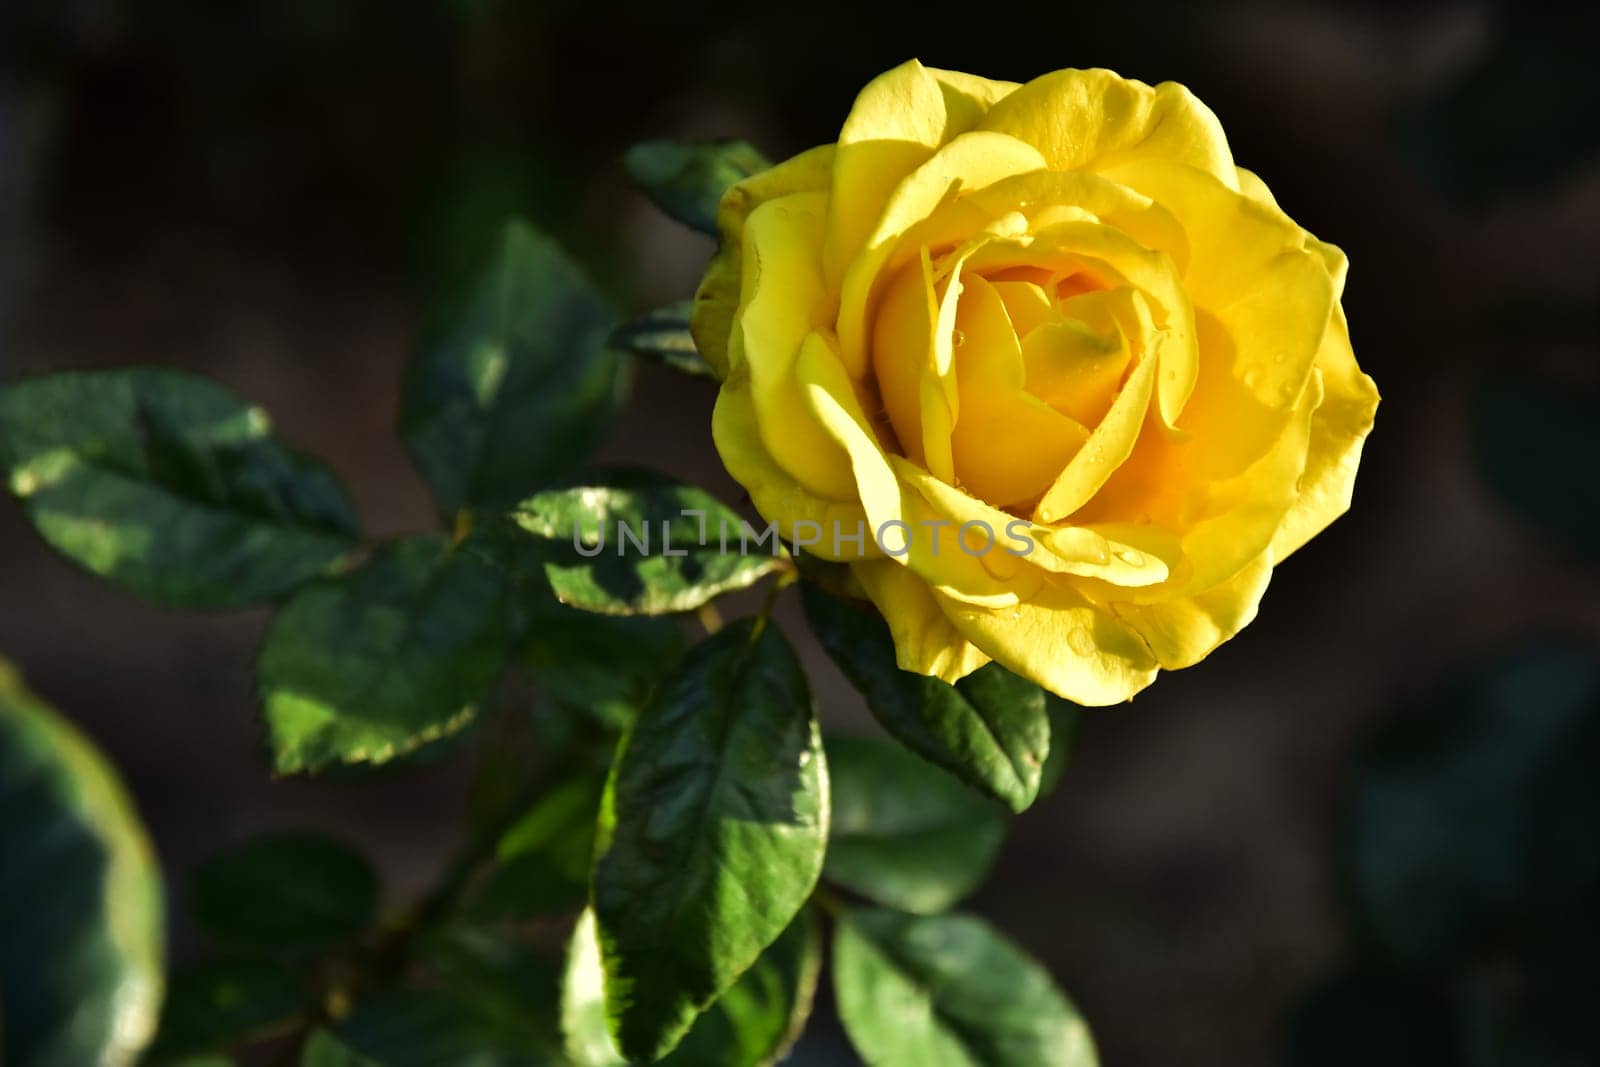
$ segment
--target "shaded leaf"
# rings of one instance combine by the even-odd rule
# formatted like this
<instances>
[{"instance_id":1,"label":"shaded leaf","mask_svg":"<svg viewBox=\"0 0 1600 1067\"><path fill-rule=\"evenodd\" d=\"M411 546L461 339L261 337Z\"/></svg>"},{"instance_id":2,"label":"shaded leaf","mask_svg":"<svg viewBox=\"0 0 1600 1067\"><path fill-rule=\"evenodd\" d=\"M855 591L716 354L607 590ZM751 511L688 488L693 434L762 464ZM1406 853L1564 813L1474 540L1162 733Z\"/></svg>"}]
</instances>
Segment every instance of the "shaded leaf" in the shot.
<instances>
[{"instance_id":1,"label":"shaded leaf","mask_svg":"<svg viewBox=\"0 0 1600 1067\"><path fill-rule=\"evenodd\" d=\"M215 1052L237 1043L261 1039L290 1029L309 1009L310 994L302 980L282 964L262 960L224 959L202 964L176 972L161 1016L160 1029L150 1057L157 1062L175 1063L197 1053Z\"/></svg>"},{"instance_id":2,"label":"shaded leaf","mask_svg":"<svg viewBox=\"0 0 1600 1067\"><path fill-rule=\"evenodd\" d=\"M841 1018L853 1045L871 1067L899 1067L910 1064L991 1067L1091 1067L1098 1062L1087 1026L1045 969L979 919L960 915L921 917L878 909L848 912L837 923L834 944L834 986Z\"/></svg>"},{"instance_id":3,"label":"shaded leaf","mask_svg":"<svg viewBox=\"0 0 1600 1067\"><path fill-rule=\"evenodd\" d=\"M689 332L689 325L693 300L682 300L656 310L624 324L613 333L611 343L621 350L650 359L692 376L715 379L716 374L699 353Z\"/></svg>"},{"instance_id":4,"label":"shaded leaf","mask_svg":"<svg viewBox=\"0 0 1600 1067\"><path fill-rule=\"evenodd\" d=\"M688 645L676 619L649 617L608 617L568 607L548 597L540 596L528 623L529 635L522 660L543 692L556 701L583 709L614 729L626 727L649 698L655 686L683 654Z\"/></svg>"},{"instance_id":5,"label":"shaded leaf","mask_svg":"<svg viewBox=\"0 0 1600 1067\"><path fill-rule=\"evenodd\" d=\"M742 518L707 493L652 471L624 468L600 470L557 488L541 491L518 504L513 516L519 529L541 541L544 579L562 602L587 611L617 615L654 615L690 611L727 592L744 588L787 565L775 541L741 552Z\"/></svg>"},{"instance_id":6,"label":"shaded leaf","mask_svg":"<svg viewBox=\"0 0 1600 1067\"><path fill-rule=\"evenodd\" d=\"M555 1052L530 1046L521 1030L506 1031L492 1014L476 1004L470 996L450 990L395 989L377 993L357 1003L353 1011L335 1029L336 1036L353 1051L387 1067L441 1067L555 1067L561 1062Z\"/></svg>"},{"instance_id":7,"label":"shaded leaf","mask_svg":"<svg viewBox=\"0 0 1600 1067\"><path fill-rule=\"evenodd\" d=\"M742 140L729 139L705 142L682 142L667 140L651 140L634 145L625 155L624 164L631 178L661 210L694 229L715 236L717 206L724 192L738 181L769 168L771 164L757 149Z\"/></svg>"},{"instance_id":8,"label":"shaded leaf","mask_svg":"<svg viewBox=\"0 0 1600 1067\"><path fill-rule=\"evenodd\" d=\"M475 715L474 703L497 677L507 653L509 634L502 575L476 555L452 549L441 537L413 536L387 545L360 569L310 586L295 596L273 621L258 662L257 687L268 729L274 765L280 773L316 771L333 764L382 763L463 729Z\"/></svg>"},{"instance_id":9,"label":"shaded leaf","mask_svg":"<svg viewBox=\"0 0 1600 1067\"><path fill-rule=\"evenodd\" d=\"M50 545L87 570L141 597L167 605L196 608L234 607L271 600L329 568L356 545L358 530L354 510L331 474L319 464L286 450L272 438L268 416L214 382L179 371L143 368L113 371L66 373L24 381L0 390L0 463L30 522Z\"/></svg>"},{"instance_id":10,"label":"shaded leaf","mask_svg":"<svg viewBox=\"0 0 1600 1067\"><path fill-rule=\"evenodd\" d=\"M209 859L197 869L192 890L195 922L220 944L239 951L290 958L311 957L365 930L376 918L379 895L378 875L367 860L338 839L311 832L275 832L258 837Z\"/></svg>"},{"instance_id":11,"label":"shaded leaf","mask_svg":"<svg viewBox=\"0 0 1600 1067\"><path fill-rule=\"evenodd\" d=\"M1038 793L1050 742L1050 723L1044 690L992 662L952 686L939 679L900 670L888 626L874 609L833 597L808 580L803 587L803 603L814 634L846 676L864 695L870 710L889 733L914 752L1019 812L1031 805Z\"/></svg>"},{"instance_id":12,"label":"shaded leaf","mask_svg":"<svg viewBox=\"0 0 1600 1067\"><path fill-rule=\"evenodd\" d=\"M512 931L482 927L468 922L456 922L427 932L419 950L439 987L470 1000L477 1015L494 1030L509 1047L552 1056L559 1051L559 1007L561 973L559 949L552 944L547 951Z\"/></svg>"},{"instance_id":13,"label":"shaded leaf","mask_svg":"<svg viewBox=\"0 0 1600 1067\"><path fill-rule=\"evenodd\" d=\"M522 921L569 913L582 907L587 895L597 814L604 785L599 775L582 777L562 784L546 794L510 825L498 842L496 863L468 893L467 912L480 921Z\"/></svg>"},{"instance_id":14,"label":"shaded leaf","mask_svg":"<svg viewBox=\"0 0 1600 1067\"><path fill-rule=\"evenodd\" d=\"M634 1059L657 1060L677 1043L699 1013L734 982L793 919L815 884L822 864L828 820L826 768L806 681L793 652L776 628L739 621L697 647L642 714L618 750L601 818L592 896L605 965L608 1011L620 1049Z\"/></svg>"},{"instance_id":15,"label":"shaded leaf","mask_svg":"<svg viewBox=\"0 0 1600 1067\"><path fill-rule=\"evenodd\" d=\"M601 296L554 242L520 222L508 225L496 260L459 311L415 356L408 367L402 406L402 429L413 456L444 512L507 506L580 462L607 428L621 397L621 356L606 344L615 319Z\"/></svg>"},{"instance_id":16,"label":"shaded leaf","mask_svg":"<svg viewBox=\"0 0 1600 1067\"><path fill-rule=\"evenodd\" d=\"M834 736L826 744L832 794L831 822L824 877L882 904L910 912L929 913L945 910L978 886L997 857L1006 829L1003 811L942 771L893 744L866 738Z\"/></svg>"},{"instance_id":17,"label":"shaded leaf","mask_svg":"<svg viewBox=\"0 0 1600 1067\"><path fill-rule=\"evenodd\" d=\"M153 1034L162 986L162 895L160 877L146 834L120 782L101 754L69 724L26 689L9 663L0 659L0 898L9 903L0 916L0 1001L0 1060L15 1066L131 1063Z\"/></svg>"},{"instance_id":18,"label":"shaded leaf","mask_svg":"<svg viewBox=\"0 0 1600 1067\"><path fill-rule=\"evenodd\" d=\"M357 1053L327 1029L317 1029L309 1035L302 1050L301 1067L380 1067L374 1061Z\"/></svg>"}]
</instances>

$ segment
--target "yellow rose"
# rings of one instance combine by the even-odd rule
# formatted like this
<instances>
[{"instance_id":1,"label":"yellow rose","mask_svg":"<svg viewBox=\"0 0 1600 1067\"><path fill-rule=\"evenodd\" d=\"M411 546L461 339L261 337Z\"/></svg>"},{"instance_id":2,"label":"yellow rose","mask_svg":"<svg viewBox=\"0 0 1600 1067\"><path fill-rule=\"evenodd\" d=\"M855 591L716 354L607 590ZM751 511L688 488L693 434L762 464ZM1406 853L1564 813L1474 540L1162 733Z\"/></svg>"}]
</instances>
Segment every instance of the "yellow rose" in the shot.
<instances>
[{"instance_id":1,"label":"yellow rose","mask_svg":"<svg viewBox=\"0 0 1600 1067\"><path fill-rule=\"evenodd\" d=\"M1020 86L910 63L879 76L860 93L835 143L815 148L732 187L719 205L720 247L695 299L693 337L722 380L713 436L724 462L766 519L821 558L844 561L891 626L901 667L952 681L993 660L1085 706L1125 701L1166 670L1191 666L1253 619L1273 568L1348 507L1362 444L1372 424L1378 392L1355 363L1340 302L1347 258L1290 221L1255 174L1236 167L1217 117L1180 84L1151 87L1104 70L1060 70Z\"/></svg>"}]
</instances>

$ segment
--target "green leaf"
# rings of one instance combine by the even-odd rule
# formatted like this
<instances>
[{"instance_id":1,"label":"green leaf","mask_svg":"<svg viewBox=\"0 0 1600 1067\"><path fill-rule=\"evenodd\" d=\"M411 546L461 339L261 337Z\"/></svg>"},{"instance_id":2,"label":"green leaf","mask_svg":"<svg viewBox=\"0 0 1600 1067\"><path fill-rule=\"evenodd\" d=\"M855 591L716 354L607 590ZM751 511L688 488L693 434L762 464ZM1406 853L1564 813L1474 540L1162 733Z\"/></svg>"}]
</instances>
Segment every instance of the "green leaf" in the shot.
<instances>
[{"instance_id":1,"label":"green leaf","mask_svg":"<svg viewBox=\"0 0 1600 1067\"><path fill-rule=\"evenodd\" d=\"M309 1010L310 994L302 980L282 964L262 960L226 959L209 962L176 972L161 1016L160 1029L150 1058L158 1062L176 1062L195 1054L219 1051L230 1045L262 1039L288 1030Z\"/></svg>"},{"instance_id":2,"label":"green leaf","mask_svg":"<svg viewBox=\"0 0 1600 1067\"><path fill-rule=\"evenodd\" d=\"M1006 829L1002 810L901 747L872 739L836 736L828 739L826 747L832 790L831 823L824 877L887 906L918 913L933 913L945 910L980 885L998 854Z\"/></svg>"},{"instance_id":3,"label":"green leaf","mask_svg":"<svg viewBox=\"0 0 1600 1067\"><path fill-rule=\"evenodd\" d=\"M821 963L820 931L813 915L804 909L757 961L696 1020L682 1042L659 1063L685 1067L756 1067L779 1062L803 1029L811 1007ZM571 939L562 995L562 1018L568 1058L578 1067L620 1067L625 1064L607 1028L603 970L593 911L584 911Z\"/></svg>"},{"instance_id":4,"label":"green leaf","mask_svg":"<svg viewBox=\"0 0 1600 1067\"><path fill-rule=\"evenodd\" d=\"M1050 743L1050 726L1044 690L992 662L952 686L936 678L904 671L897 667L893 642L887 625L875 610L832 597L810 580L803 585L803 603L814 634L848 679L864 694L869 708L884 728L909 749L1019 812L1029 807L1037 796Z\"/></svg>"},{"instance_id":5,"label":"green leaf","mask_svg":"<svg viewBox=\"0 0 1600 1067\"><path fill-rule=\"evenodd\" d=\"M28 519L51 546L89 571L153 602L180 607L222 609L272 600L328 568L353 548L359 535L354 510L333 477L321 465L286 450L271 437L269 417L214 382L175 370L141 369L61 374L24 381L0 391L0 464Z\"/></svg>"},{"instance_id":6,"label":"green leaf","mask_svg":"<svg viewBox=\"0 0 1600 1067\"><path fill-rule=\"evenodd\" d=\"M821 934L814 915L803 909L773 944L695 1022L678 1047L659 1062L674 1067L700 1067L711 1064L723 1067L763 1067L783 1060L809 1018L821 964Z\"/></svg>"},{"instance_id":7,"label":"green leaf","mask_svg":"<svg viewBox=\"0 0 1600 1067\"><path fill-rule=\"evenodd\" d=\"M787 564L775 537L759 548L750 540L748 552L740 551L745 524L737 514L705 492L649 470L612 467L531 496L516 507L513 518L521 530L540 540L545 580L562 602L590 612L617 615L657 615L693 610L727 592L745 588Z\"/></svg>"},{"instance_id":8,"label":"green leaf","mask_svg":"<svg viewBox=\"0 0 1600 1067\"><path fill-rule=\"evenodd\" d=\"M327 1029L317 1029L309 1035L302 1050L301 1067L381 1067L376 1062L357 1053Z\"/></svg>"},{"instance_id":9,"label":"green leaf","mask_svg":"<svg viewBox=\"0 0 1600 1067\"><path fill-rule=\"evenodd\" d=\"M261 836L209 859L194 873L193 908L197 924L222 946L240 951L294 959L312 957L365 930L376 918L379 895L378 875L366 859L339 840L312 832L277 832Z\"/></svg>"},{"instance_id":10,"label":"green leaf","mask_svg":"<svg viewBox=\"0 0 1600 1067\"><path fill-rule=\"evenodd\" d=\"M592 861L595 824L605 782L597 775L577 778L552 789L509 827L498 842L496 863L469 892L465 909L479 921L524 921L564 914L582 907L587 894Z\"/></svg>"},{"instance_id":11,"label":"green leaf","mask_svg":"<svg viewBox=\"0 0 1600 1067\"><path fill-rule=\"evenodd\" d=\"M688 645L677 621L672 618L603 616L565 606L547 596L538 596L528 626L530 633L523 660L542 692L561 703L584 709L608 726L621 729L629 725L661 679L680 658Z\"/></svg>"},{"instance_id":12,"label":"green leaf","mask_svg":"<svg viewBox=\"0 0 1600 1067\"><path fill-rule=\"evenodd\" d=\"M506 1047L556 1055L559 1043L560 958L554 947L536 946L518 930L491 929L460 921L428 932L421 941L420 954L439 987L467 998L481 1021L491 1026Z\"/></svg>"},{"instance_id":13,"label":"green leaf","mask_svg":"<svg viewBox=\"0 0 1600 1067\"><path fill-rule=\"evenodd\" d=\"M1094 1067L1098 1061L1087 1026L1046 970L984 922L964 914L922 917L878 909L848 912L838 920L834 942L834 986L841 1019L854 1046L870 1067L900 1067L911 1064L959 1067Z\"/></svg>"},{"instance_id":14,"label":"green leaf","mask_svg":"<svg viewBox=\"0 0 1600 1067\"><path fill-rule=\"evenodd\" d=\"M309 586L294 597L270 626L258 665L257 687L269 733L275 769L281 773L314 772L335 764L383 763L464 729L476 716L474 705L500 673L510 640L502 575L475 554L452 549L441 537L414 535L386 546L359 570Z\"/></svg>"},{"instance_id":15,"label":"green leaf","mask_svg":"<svg viewBox=\"0 0 1600 1067\"><path fill-rule=\"evenodd\" d=\"M408 368L402 406L402 429L412 453L443 512L507 506L579 463L604 433L621 399L621 355L606 344L615 319L600 295L554 242L519 222L508 225L497 258L459 312L415 355Z\"/></svg>"},{"instance_id":16,"label":"green leaf","mask_svg":"<svg viewBox=\"0 0 1600 1067\"><path fill-rule=\"evenodd\" d=\"M1388 718L1356 760L1343 826L1345 880L1363 941L1387 961L1419 972L1460 973L1473 958L1490 957L1504 970L1517 955L1574 959L1589 967L1600 944L1593 903L1600 898L1600 775L1600 651L1588 643L1538 642L1490 659L1399 715Z\"/></svg>"},{"instance_id":17,"label":"green leaf","mask_svg":"<svg viewBox=\"0 0 1600 1067\"><path fill-rule=\"evenodd\" d=\"M1494 491L1542 532L1592 565L1600 555L1600 415L1600 392L1568 386L1557 380L1543 380L1523 372L1499 371L1484 375L1474 386L1472 402L1473 444L1480 473Z\"/></svg>"},{"instance_id":18,"label":"green leaf","mask_svg":"<svg viewBox=\"0 0 1600 1067\"><path fill-rule=\"evenodd\" d=\"M771 164L757 149L742 140L727 139L707 142L689 143L666 140L651 140L635 145L625 154L624 164L631 178L658 208L690 227L710 235L716 236L716 213L721 198L729 187L739 181L769 168Z\"/></svg>"},{"instance_id":19,"label":"green leaf","mask_svg":"<svg viewBox=\"0 0 1600 1067\"><path fill-rule=\"evenodd\" d=\"M502 1067L557 1067L560 1061L553 1051L530 1046L523 1032L503 1029L494 1014L481 1008L469 996L452 990L395 989L378 993L358 1003L336 1029L336 1036L355 1052L387 1067Z\"/></svg>"},{"instance_id":20,"label":"green leaf","mask_svg":"<svg viewBox=\"0 0 1600 1067\"><path fill-rule=\"evenodd\" d=\"M0 1060L14 1066L130 1063L154 1032L162 985L162 894L159 872L144 830L120 782L104 758L79 732L26 689L10 664L0 658L0 898L9 904L0 913Z\"/></svg>"},{"instance_id":21,"label":"green leaf","mask_svg":"<svg viewBox=\"0 0 1600 1067\"><path fill-rule=\"evenodd\" d=\"M671 1050L703 1009L734 982L784 930L810 893L821 869L828 822L827 778L823 751L803 672L788 644L774 626L759 627L748 620L729 625L695 649L674 677L667 681L619 747L601 816L592 893L607 977L608 1012L620 1047L629 1057L653 1061Z\"/></svg>"},{"instance_id":22,"label":"green leaf","mask_svg":"<svg viewBox=\"0 0 1600 1067\"><path fill-rule=\"evenodd\" d=\"M611 343L621 350L650 359L692 376L715 379L715 372L700 354L689 331L693 300L683 300L646 314L619 327L612 335Z\"/></svg>"}]
</instances>

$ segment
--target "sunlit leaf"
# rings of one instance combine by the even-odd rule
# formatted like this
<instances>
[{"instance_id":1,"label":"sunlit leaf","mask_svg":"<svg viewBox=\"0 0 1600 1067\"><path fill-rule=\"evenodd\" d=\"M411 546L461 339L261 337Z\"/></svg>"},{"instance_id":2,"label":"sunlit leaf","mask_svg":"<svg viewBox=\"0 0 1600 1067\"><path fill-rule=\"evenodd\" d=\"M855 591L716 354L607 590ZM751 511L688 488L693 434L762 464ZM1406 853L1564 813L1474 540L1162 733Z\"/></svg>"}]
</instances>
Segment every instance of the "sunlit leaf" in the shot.
<instances>
[{"instance_id":1,"label":"sunlit leaf","mask_svg":"<svg viewBox=\"0 0 1600 1067\"><path fill-rule=\"evenodd\" d=\"M519 503L512 516L523 534L538 540L544 578L561 602L587 611L618 615L656 615L693 610L722 594L746 587L787 565L776 537L758 546L741 538L747 528L739 515L704 491L651 471L627 468L598 470L561 486L539 492Z\"/></svg>"},{"instance_id":2,"label":"sunlit leaf","mask_svg":"<svg viewBox=\"0 0 1600 1067\"><path fill-rule=\"evenodd\" d=\"M676 1046L697 1015L738 978L791 922L815 884L822 865L828 819L825 761L804 675L791 649L776 628L746 621L729 625L696 648L642 714L619 748L601 818L592 900L605 964L608 1011L620 1049L632 1058L655 1060Z\"/></svg>"},{"instance_id":3,"label":"sunlit leaf","mask_svg":"<svg viewBox=\"0 0 1600 1067\"><path fill-rule=\"evenodd\" d=\"M854 1046L870 1067L935 1064L945 1067L1095 1067L1098 1061L1087 1026L1045 969L979 919L960 915L919 917L882 909L847 912L836 925L833 958L835 992L841 1018Z\"/></svg>"},{"instance_id":4,"label":"sunlit leaf","mask_svg":"<svg viewBox=\"0 0 1600 1067\"><path fill-rule=\"evenodd\" d=\"M322 572L352 549L359 534L354 510L331 474L322 465L284 449L272 436L268 416L214 382L175 370L143 369L66 373L23 381L0 390L0 465L25 514L48 543L85 569L148 600L175 606L198 608L234 607L271 600Z\"/></svg>"},{"instance_id":5,"label":"sunlit leaf","mask_svg":"<svg viewBox=\"0 0 1600 1067\"><path fill-rule=\"evenodd\" d=\"M503 576L478 556L452 548L438 537L416 536L391 543L356 571L311 585L297 594L273 621L258 663L257 687L268 728L275 768L281 773L316 771L337 764L380 764L463 729L475 716L474 704L499 674L510 641Z\"/></svg>"}]
</instances>

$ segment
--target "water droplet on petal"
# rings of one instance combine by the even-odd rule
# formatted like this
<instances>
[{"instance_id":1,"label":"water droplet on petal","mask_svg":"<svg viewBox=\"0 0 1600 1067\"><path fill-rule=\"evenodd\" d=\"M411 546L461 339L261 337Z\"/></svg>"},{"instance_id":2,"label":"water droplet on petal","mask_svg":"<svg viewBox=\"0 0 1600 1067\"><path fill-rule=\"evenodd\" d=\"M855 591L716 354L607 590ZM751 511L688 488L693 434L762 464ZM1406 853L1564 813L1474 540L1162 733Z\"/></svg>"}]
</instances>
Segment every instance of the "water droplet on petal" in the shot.
<instances>
[{"instance_id":1,"label":"water droplet on petal","mask_svg":"<svg viewBox=\"0 0 1600 1067\"><path fill-rule=\"evenodd\" d=\"M1145 563L1145 555L1134 549L1120 546L1113 549L1113 554L1121 561L1129 566L1138 567Z\"/></svg>"},{"instance_id":2,"label":"water droplet on petal","mask_svg":"<svg viewBox=\"0 0 1600 1067\"><path fill-rule=\"evenodd\" d=\"M966 339L963 331L959 329L952 330L952 343L953 347L960 347L964 345Z\"/></svg>"}]
</instances>

